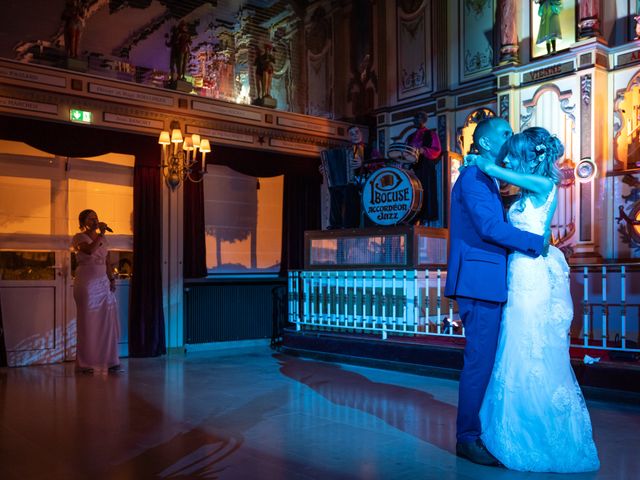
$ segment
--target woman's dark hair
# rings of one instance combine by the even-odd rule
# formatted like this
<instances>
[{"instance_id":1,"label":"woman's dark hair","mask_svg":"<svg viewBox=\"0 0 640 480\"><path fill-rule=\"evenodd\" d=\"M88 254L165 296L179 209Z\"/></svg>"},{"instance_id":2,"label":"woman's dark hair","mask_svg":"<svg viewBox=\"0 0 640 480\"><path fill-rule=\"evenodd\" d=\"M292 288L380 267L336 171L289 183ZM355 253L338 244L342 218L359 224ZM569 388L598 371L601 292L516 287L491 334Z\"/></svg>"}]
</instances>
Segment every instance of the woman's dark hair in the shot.
<instances>
[{"instance_id":1,"label":"woman's dark hair","mask_svg":"<svg viewBox=\"0 0 640 480\"><path fill-rule=\"evenodd\" d=\"M81 211L78 218L79 222L79 227L82 231L84 224L88 216L92 213L97 213L91 209L84 209L86 210Z\"/></svg>"}]
</instances>

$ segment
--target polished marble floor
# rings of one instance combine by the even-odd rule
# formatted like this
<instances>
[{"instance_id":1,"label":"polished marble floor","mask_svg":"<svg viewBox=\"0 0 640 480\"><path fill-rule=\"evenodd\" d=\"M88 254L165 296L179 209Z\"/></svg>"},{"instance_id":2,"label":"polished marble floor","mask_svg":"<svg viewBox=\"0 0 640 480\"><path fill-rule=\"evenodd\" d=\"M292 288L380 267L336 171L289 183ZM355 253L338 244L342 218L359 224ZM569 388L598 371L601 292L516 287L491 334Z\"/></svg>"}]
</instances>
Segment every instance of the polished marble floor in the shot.
<instances>
[{"instance_id":1,"label":"polished marble floor","mask_svg":"<svg viewBox=\"0 0 640 480\"><path fill-rule=\"evenodd\" d=\"M113 375L75 374L73 363L0 370L0 479L221 479L439 479L559 479L560 475L526 474L475 465L454 456L457 381L309 360L274 353L267 347L257 346L150 359L131 359L123 361L123 372ZM612 479L627 480L640 478L640 406L590 401L589 405L602 464L600 472L567 476L572 479Z\"/></svg>"}]
</instances>

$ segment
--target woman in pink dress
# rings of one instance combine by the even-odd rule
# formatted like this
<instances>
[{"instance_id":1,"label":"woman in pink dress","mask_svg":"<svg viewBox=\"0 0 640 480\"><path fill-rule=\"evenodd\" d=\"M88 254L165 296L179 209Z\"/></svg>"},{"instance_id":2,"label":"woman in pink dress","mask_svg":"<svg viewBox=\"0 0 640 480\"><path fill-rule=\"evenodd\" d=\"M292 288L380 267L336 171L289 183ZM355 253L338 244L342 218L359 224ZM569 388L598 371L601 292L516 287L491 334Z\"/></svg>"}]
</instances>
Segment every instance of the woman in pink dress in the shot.
<instances>
[{"instance_id":1,"label":"woman in pink dress","mask_svg":"<svg viewBox=\"0 0 640 480\"><path fill-rule=\"evenodd\" d=\"M77 256L78 265L74 282L74 297L77 308L77 353L76 357L77 367L83 371L103 372L119 368L118 342L120 335L115 289L115 280L108 261L108 243L104 233L110 228L104 223L99 221L96 212L90 209L82 211L79 215L79 224L82 231L73 237L72 244Z\"/></svg>"}]
</instances>

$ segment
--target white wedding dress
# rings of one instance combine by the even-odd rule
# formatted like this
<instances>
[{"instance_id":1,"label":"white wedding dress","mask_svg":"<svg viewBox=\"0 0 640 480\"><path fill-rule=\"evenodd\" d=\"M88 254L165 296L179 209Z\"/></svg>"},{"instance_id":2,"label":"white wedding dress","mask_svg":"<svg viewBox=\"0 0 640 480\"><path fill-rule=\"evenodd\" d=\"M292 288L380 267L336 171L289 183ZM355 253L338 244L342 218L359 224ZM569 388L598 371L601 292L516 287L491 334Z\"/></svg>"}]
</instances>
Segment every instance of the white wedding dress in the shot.
<instances>
[{"instance_id":1,"label":"white wedding dress","mask_svg":"<svg viewBox=\"0 0 640 480\"><path fill-rule=\"evenodd\" d=\"M481 437L489 451L509 469L540 472L581 472L597 470L599 466L598 454L593 440L591 422L583 397L570 364L568 334L573 316L573 307L569 289L569 269L561 251L551 246L547 257L532 258L517 252L510 255L508 266L508 299L504 309L495 364L480 412L483 433ZM536 208L529 198L516 202L509 210L509 221L519 229L538 234L544 233L547 214L552 206L555 193L555 186L545 204Z\"/></svg>"}]
</instances>

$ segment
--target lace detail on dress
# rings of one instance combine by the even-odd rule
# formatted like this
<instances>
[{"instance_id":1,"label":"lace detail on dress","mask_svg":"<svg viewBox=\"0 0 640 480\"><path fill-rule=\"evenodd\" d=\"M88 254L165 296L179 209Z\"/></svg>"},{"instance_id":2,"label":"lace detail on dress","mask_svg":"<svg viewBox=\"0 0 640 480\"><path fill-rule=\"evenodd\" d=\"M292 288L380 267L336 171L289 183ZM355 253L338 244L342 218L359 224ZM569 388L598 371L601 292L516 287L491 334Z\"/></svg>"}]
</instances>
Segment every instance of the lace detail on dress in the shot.
<instances>
[{"instance_id":1,"label":"lace detail on dress","mask_svg":"<svg viewBox=\"0 0 640 480\"><path fill-rule=\"evenodd\" d=\"M573 315L573 310L568 281L569 268L563 255L557 248L551 247L547 257L532 258L516 252L510 255L507 274L508 300L504 308L497 353L493 371L480 414L483 430L482 438L490 451L508 468L525 471L554 472L579 472L597 470L600 464L592 435L592 427L583 397L570 364L568 334ZM542 206L535 208L528 198L520 200L521 204L510 209L509 220L517 228L542 235L555 192L555 186Z\"/></svg>"},{"instance_id":2,"label":"lace detail on dress","mask_svg":"<svg viewBox=\"0 0 640 480\"><path fill-rule=\"evenodd\" d=\"M516 227L522 230L541 235L544 234L546 218L556 193L556 187L554 184L544 204L539 207L535 207L531 201L530 197L523 197L512 205L509 210L508 215L509 222Z\"/></svg>"}]
</instances>

